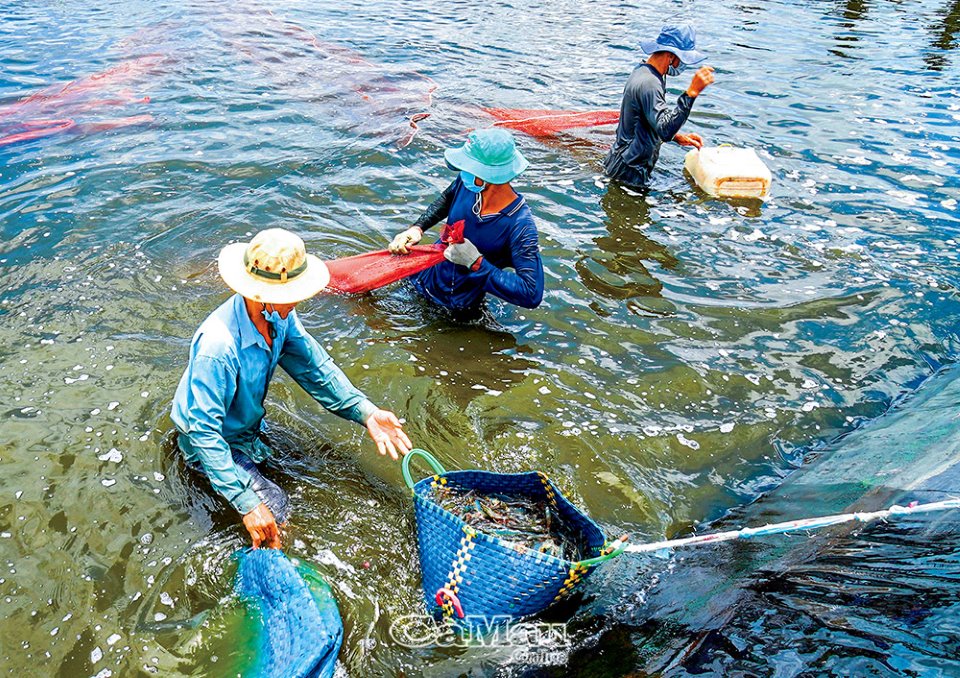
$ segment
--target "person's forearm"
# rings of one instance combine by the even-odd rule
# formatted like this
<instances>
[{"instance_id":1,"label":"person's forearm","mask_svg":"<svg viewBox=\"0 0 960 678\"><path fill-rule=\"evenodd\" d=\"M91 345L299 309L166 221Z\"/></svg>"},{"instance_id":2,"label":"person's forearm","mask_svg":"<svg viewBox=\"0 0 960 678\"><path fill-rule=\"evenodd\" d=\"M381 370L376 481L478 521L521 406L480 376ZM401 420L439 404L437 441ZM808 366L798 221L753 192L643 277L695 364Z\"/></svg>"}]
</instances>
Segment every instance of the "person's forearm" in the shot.
<instances>
[{"instance_id":1,"label":"person's forearm","mask_svg":"<svg viewBox=\"0 0 960 678\"><path fill-rule=\"evenodd\" d=\"M262 501L252 488L252 482L248 473L234 463L229 445L220 434L212 431L194 431L186 434L188 443L215 491L222 496L241 514L248 513Z\"/></svg>"},{"instance_id":2,"label":"person's forearm","mask_svg":"<svg viewBox=\"0 0 960 678\"><path fill-rule=\"evenodd\" d=\"M535 268L521 269L516 272L500 269L485 260L481 264L479 271L488 274L485 291L509 303L529 309L536 308L542 301L544 285L542 268Z\"/></svg>"},{"instance_id":3,"label":"person's forearm","mask_svg":"<svg viewBox=\"0 0 960 678\"><path fill-rule=\"evenodd\" d=\"M432 202L416 221L412 226L419 227L423 232L447 218L453 200L454 184L450 184L441 194L437 199Z\"/></svg>"},{"instance_id":4,"label":"person's forearm","mask_svg":"<svg viewBox=\"0 0 960 678\"><path fill-rule=\"evenodd\" d=\"M665 111L659 116L658 123L658 133L663 141L671 141L680 130L691 112L694 99L683 92L678 98L676 108L670 111Z\"/></svg>"},{"instance_id":5,"label":"person's forearm","mask_svg":"<svg viewBox=\"0 0 960 678\"><path fill-rule=\"evenodd\" d=\"M305 334L295 338L291 337L284 349L285 353L281 357L279 364L293 379L325 409L345 419L364 425L369 417L377 408L349 379L312 337Z\"/></svg>"}]
</instances>

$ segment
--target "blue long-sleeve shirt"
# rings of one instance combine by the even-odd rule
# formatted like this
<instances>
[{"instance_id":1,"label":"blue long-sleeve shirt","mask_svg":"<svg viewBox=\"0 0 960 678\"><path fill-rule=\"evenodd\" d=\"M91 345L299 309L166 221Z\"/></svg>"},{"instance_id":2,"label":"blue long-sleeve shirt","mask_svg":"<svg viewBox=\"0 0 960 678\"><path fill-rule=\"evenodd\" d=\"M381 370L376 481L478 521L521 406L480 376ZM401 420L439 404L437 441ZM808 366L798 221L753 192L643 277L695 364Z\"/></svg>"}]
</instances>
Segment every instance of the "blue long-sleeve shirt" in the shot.
<instances>
[{"instance_id":1,"label":"blue long-sleeve shirt","mask_svg":"<svg viewBox=\"0 0 960 678\"><path fill-rule=\"evenodd\" d=\"M672 140L686 121L692 108L694 100L685 93L681 94L674 109L670 109L665 100L665 77L651 65L646 63L638 66L630 75L624 89L616 138L605 160L604 165L607 175L624 183L635 186L647 186L659 156L661 145Z\"/></svg>"},{"instance_id":2,"label":"blue long-sleeve shirt","mask_svg":"<svg viewBox=\"0 0 960 678\"><path fill-rule=\"evenodd\" d=\"M510 303L527 308L535 308L541 303L544 289L544 274L540 255L537 229L531 212L521 194L499 213L479 217L472 212L477 195L464 187L459 175L431 208L429 218L419 220L416 224L425 230L445 218L448 224L465 220L464 237L475 245L484 259L476 272L446 260L412 277L413 286L423 295L438 304L455 311L474 311L481 306L485 294L490 293Z\"/></svg>"},{"instance_id":3,"label":"blue long-sleeve shirt","mask_svg":"<svg viewBox=\"0 0 960 678\"><path fill-rule=\"evenodd\" d=\"M189 463L199 463L216 491L226 498L240 513L245 514L257 506L261 501L252 488L249 474L233 462L231 448L239 450L255 461L261 461L271 453L258 437L264 415L264 401L269 383L278 364L323 407L344 418L363 424L376 407L349 380L312 336L305 331L295 311L291 311L286 319L274 324L276 334L271 348L249 318L242 295L237 294L220 306L200 325L192 340L189 363L179 383L173 402L171 416L179 432L179 444Z\"/></svg>"}]
</instances>

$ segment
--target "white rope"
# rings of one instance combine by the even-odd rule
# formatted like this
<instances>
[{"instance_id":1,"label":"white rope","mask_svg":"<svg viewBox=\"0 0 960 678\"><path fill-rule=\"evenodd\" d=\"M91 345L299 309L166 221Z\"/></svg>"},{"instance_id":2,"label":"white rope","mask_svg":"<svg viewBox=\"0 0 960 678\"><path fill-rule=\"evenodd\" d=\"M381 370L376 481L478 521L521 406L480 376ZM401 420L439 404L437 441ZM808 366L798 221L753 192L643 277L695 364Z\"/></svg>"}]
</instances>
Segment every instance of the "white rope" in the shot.
<instances>
[{"instance_id":1,"label":"white rope","mask_svg":"<svg viewBox=\"0 0 960 678\"><path fill-rule=\"evenodd\" d=\"M742 529L645 544L632 545L625 547L624 552L642 553L686 546L692 546L776 534L815 529L855 521L864 523L890 517L932 512L960 508L960 498L952 498L947 500L924 504L914 502L906 506L892 505L887 509L874 512L859 512L804 519L771 524L753 528L748 527Z\"/></svg>"}]
</instances>

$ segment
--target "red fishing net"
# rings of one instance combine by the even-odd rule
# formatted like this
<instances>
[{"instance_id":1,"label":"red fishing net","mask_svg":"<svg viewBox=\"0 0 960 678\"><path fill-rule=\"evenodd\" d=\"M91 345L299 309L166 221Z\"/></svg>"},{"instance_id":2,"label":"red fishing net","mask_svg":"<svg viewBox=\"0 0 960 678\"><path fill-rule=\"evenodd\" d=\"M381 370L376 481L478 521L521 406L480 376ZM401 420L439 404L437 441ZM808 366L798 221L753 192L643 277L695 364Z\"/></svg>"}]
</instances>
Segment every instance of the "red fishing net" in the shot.
<instances>
[{"instance_id":1,"label":"red fishing net","mask_svg":"<svg viewBox=\"0 0 960 678\"><path fill-rule=\"evenodd\" d=\"M575 111L524 109L482 108L485 112L496 119L494 126L508 127L535 137L548 137L568 129L617 124L619 120L619 111L613 110L587 111Z\"/></svg>"},{"instance_id":2,"label":"red fishing net","mask_svg":"<svg viewBox=\"0 0 960 678\"><path fill-rule=\"evenodd\" d=\"M395 255L386 250L372 252L325 262L330 274L330 281L327 287L328 291L349 294L365 293L393 283L432 267L444 260L444 249L448 243L463 243L464 222L461 220L452 225L445 225L441 233L441 242L431 245L410 247L410 253L406 255Z\"/></svg>"},{"instance_id":3,"label":"red fishing net","mask_svg":"<svg viewBox=\"0 0 960 678\"><path fill-rule=\"evenodd\" d=\"M23 130L18 132L0 136L0 146L40 138L61 132L76 126L72 119L59 119L57 120L36 120L20 123L17 127Z\"/></svg>"}]
</instances>

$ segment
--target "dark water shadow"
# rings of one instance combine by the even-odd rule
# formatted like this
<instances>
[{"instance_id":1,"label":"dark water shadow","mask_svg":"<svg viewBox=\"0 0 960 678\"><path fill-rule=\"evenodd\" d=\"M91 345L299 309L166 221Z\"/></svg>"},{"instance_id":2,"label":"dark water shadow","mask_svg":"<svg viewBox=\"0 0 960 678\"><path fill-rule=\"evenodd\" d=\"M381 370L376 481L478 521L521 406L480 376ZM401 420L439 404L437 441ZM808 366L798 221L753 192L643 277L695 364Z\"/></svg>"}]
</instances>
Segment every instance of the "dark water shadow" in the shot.
<instances>
[{"instance_id":1,"label":"dark water shadow","mask_svg":"<svg viewBox=\"0 0 960 678\"><path fill-rule=\"evenodd\" d=\"M837 46L829 51L829 53L842 59L858 58L852 51L858 49L861 45L861 38L856 32L857 23L866 19L870 8L868 0L846 0L845 2L839 3L836 10L842 19L837 25L842 31L833 37Z\"/></svg>"},{"instance_id":2,"label":"dark water shadow","mask_svg":"<svg viewBox=\"0 0 960 678\"><path fill-rule=\"evenodd\" d=\"M956 49L958 44L957 36L960 31L960 0L955 0L944 5L944 9L936 14L943 17L942 21L930 23L929 28L932 38L932 47L937 51L929 51L922 57L930 70L940 72L948 68L948 58L946 52Z\"/></svg>"},{"instance_id":3,"label":"dark water shadow","mask_svg":"<svg viewBox=\"0 0 960 678\"><path fill-rule=\"evenodd\" d=\"M601 199L607 233L594 239L597 251L582 256L574 266L585 287L602 298L615 301L633 301L629 305L632 311L641 315L666 316L674 313L673 305L662 298L663 284L647 266L647 262L653 262L664 269L673 270L679 266L679 260L669 248L644 234L643 229L651 224L650 207L646 201L646 192L638 193L625 188L614 182L610 184L606 193Z\"/></svg>"},{"instance_id":4,"label":"dark water shadow","mask_svg":"<svg viewBox=\"0 0 960 678\"><path fill-rule=\"evenodd\" d=\"M491 384L491 375L498 390L504 390L523 381L528 371L537 367L538 363L523 357L533 350L498 321L497 316L503 312L504 303L489 297L478 316L471 319L461 318L431 304L419 296L408 282L372 294L342 298L346 313L363 316L364 323L382 337L381 341L402 345L432 377L442 370L453 376L447 383L458 404L463 407L479 394L473 385L479 383Z\"/></svg>"},{"instance_id":5,"label":"dark water shadow","mask_svg":"<svg viewBox=\"0 0 960 678\"><path fill-rule=\"evenodd\" d=\"M305 435L296 429L301 422L288 416L281 408L274 411L270 422L266 422L261 438L273 452L271 457L257 465L265 477L291 494L297 482L311 479L321 465L329 462L335 469L326 473L341 474L351 462L349 455L337 453L336 448L313 435ZM227 502L214 491L207 476L200 468L187 464L176 442L177 432L171 429L164 435L161 445L161 452L164 463L163 469L167 482L162 485L161 497L171 505L184 512L205 532L229 532L234 529L245 539L247 538L239 515ZM296 519L295 505L290 519Z\"/></svg>"}]
</instances>

